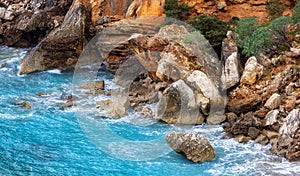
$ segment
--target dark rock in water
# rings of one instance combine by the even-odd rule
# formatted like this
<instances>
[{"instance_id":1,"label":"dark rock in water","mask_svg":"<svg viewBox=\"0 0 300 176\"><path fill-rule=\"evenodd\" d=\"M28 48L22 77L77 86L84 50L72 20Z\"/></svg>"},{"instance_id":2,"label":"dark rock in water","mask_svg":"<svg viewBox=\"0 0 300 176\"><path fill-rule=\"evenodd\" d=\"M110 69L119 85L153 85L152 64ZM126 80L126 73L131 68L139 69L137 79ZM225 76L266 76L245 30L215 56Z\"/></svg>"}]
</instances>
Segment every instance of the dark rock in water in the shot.
<instances>
[{"instance_id":1,"label":"dark rock in water","mask_svg":"<svg viewBox=\"0 0 300 176\"><path fill-rule=\"evenodd\" d=\"M60 106L61 108L65 108L72 107L74 105L73 102L74 101L68 101L68 102Z\"/></svg>"},{"instance_id":2,"label":"dark rock in water","mask_svg":"<svg viewBox=\"0 0 300 176\"><path fill-rule=\"evenodd\" d=\"M18 105L26 107L27 109L31 109L32 108L30 103L28 102L17 102L13 104Z\"/></svg>"},{"instance_id":3,"label":"dark rock in water","mask_svg":"<svg viewBox=\"0 0 300 176\"><path fill-rule=\"evenodd\" d=\"M176 151L176 152L181 153L186 156L186 158L194 162L202 162L214 160L216 153L214 149L210 143L203 135L199 134L184 133L176 132L172 132L168 134L167 134L165 138L169 146Z\"/></svg>"},{"instance_id":4,"label":"dark rock in water","mask_svg":"<svg viewBox=\"0 0 300 176\"><path fill-rule=\"evenodd\" d=\"M42 96L46 94L43 92L38 92L37 95Z\"/></svg>"}]
</instances>

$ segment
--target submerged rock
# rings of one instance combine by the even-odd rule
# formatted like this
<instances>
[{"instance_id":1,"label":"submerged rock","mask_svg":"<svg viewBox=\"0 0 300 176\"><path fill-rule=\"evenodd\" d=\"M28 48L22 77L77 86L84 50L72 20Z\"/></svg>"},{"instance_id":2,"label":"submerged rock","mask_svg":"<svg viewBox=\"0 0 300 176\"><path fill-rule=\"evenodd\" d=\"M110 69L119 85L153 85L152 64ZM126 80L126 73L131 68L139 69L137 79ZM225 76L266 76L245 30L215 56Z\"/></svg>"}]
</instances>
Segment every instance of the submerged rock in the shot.
<instances>
[{"instance_id":1,"label":"submerged rock","mask_svg":"<svg viewBox=\"0 0 300 176\"><path fill-rule=\"evenodd\" d=\"M18 105L26 107L24 108L31 109L32 108L30 102L17 102L13 104Z\"/></svg>"},{"instance_id":2,"label":"submerged rock","mask_svg":"<svg viewBox=\"0 0 300 176\"><path fill-rule=\"evenodd\" d=\"M169 146L174 150L179 153L181 153L186 156L186 158L194 162L202 162L214 160L216 153L214 149L210 143L203 135L199 134L184 133L176 132L172 132L168 134L167 134L165 138Z\"/></svg>"},{"instance_id":3,"label":"submerged rock","mask_svg":"<svg viewBox=\"0 0 300 176\"><path fill-rule=\"evenodd\" d=\"M102 79L101 81L90 82L82 84L80 87L81 89L85 89L86 90L88 94L99 95L99 94L103 94L105 93L104 88L105 90L105 83Z\"/></svg>"},{"instance_id":4,"label":"submerged rock","mask_svg":"<svg viewBox=\"0 0 300 176\"><path fill-rule=\"evenodd\" d=\"M68 102L60 106L61 108L65 108L72 107L74 105L73 102L74 101L68 101Z\"/></svg>"},{"instance_id":5,"label":"submerged rock","mask_svg":"<svg viewBox=\"0 0 300 176\"><path fill-rule=\"evenodd\" d=\"M122 117L126 115L126 111L128 110L130 106L130 102L128 97L124 91L125 90L119 89L115 89L117 90L112 91L112 97L113 98L99 101L96 102L96 108L100 109L100 110L105 112L105 117L112 118L118 118Z\"/></svg>"}]
</instances>

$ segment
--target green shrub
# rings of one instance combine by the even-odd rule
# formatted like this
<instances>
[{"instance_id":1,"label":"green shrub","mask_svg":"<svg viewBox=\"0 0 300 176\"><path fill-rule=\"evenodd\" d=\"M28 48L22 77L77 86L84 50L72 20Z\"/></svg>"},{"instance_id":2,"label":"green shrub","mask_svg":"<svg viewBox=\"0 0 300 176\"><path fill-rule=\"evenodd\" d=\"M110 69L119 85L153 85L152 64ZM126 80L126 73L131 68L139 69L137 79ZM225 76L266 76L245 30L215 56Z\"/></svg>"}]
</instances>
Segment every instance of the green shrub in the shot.
<instances>
[{"instance_id":1,"label":"green shrub","mask_svg":"<svg viewBox=\"0 0 300 176\"><path fill-rule=\"evenodd\" d=\"M293 9L292 18L292 19L294 23L298 23L300 20L300 2L298 2Z\"/></svg>"},{"instance_id":2,"label":"green shrub","mask_svg":"<svg viewBox=\"0 0 300 176\"><path fill-rule=\"evenodd\" d=\"M193 9L194 8L189 6L185 3L180 4L179 5L178 0L166 0L164 7L164 12L168 18L169 17L174 18L180 20L185 20L188 16L189 14Z\"/></svg>"},{"instance_id":3,"label":"green shrub","mask_svg":"<svg viewBox=\"0 0 300 176\"><path fill-rule=\"evenodd\" d=\"M271 19L274 19L281 16L283 12L284 8L285 5L278 0L268 0L266 6L266 11L271 15Z\"/></svg>"},{"instance_id":4,"label":"green shrub","mask_svg":"<svg viewBox=\"0 0 300 176\"><path fill-rule=\"evenodd\" d=\"M251 17L247 17L247 18L240 19L237 24L237 26L234 32L235 32L234 38L237 44L240 48L244 48L245 42L247 38L251 37L252 33L258 28L262 26L258 23L258 22L256 18Z\"/></svg>"},{"instance_id":5,"label":"green shrub","mask_svg":"<svg viewBox=\"0 0 300 176\"><path fill-rule=\"evenodd\" d=\"M190 23L195 29L199 30L210 43L213 47L215 47L221 45L223 40L226 36L226 34L229 29L229 28L226 23L213 16L203 15L205 14L194 17L194 19L190 21Z\"/></svg>"},{"instance_id":6,"label":"green shrub","mask_svg":"<svg viewBox=\"0 0 300 176\"><path fill-rule=\"evenodd\" d=\"M234 38L237 44L242 50L242 55L243 53L246 57L255 56L263 52L268 52L271 47L273 43L272 42L272 34L268 28L266 27L262 27L255 18L251 17L246 17L248 18L240 19L235 30L235 34Z\"/></svg>"},{"instance_id":7,"label":"green shrub","mask_svg":"<svg viewBox=\"0 0 300 176\"><path fill-rule=\"evenodd\" d=\"M286 35L286 30L288 27L292 22L291 18L286 16L282 16L277 18L272 21L271 22L268 26L273 35L273 42L274 46L286 45L288 42L287 33Z\"/></svg>"},{"instance_id":8,"label":"green shrub","mask_svg":"<svg viewBox=\"0 0 300 176\"><path fill-rule=\"evenodd\" d=\"M244 40L242 54L243 54L247 57L254 56L256 56L261 53L266 52L267 52L272 45L272 35L268 28L264 27L260 27L253 32L251 36L248 37Z\"/></svg>"}]
</instances>

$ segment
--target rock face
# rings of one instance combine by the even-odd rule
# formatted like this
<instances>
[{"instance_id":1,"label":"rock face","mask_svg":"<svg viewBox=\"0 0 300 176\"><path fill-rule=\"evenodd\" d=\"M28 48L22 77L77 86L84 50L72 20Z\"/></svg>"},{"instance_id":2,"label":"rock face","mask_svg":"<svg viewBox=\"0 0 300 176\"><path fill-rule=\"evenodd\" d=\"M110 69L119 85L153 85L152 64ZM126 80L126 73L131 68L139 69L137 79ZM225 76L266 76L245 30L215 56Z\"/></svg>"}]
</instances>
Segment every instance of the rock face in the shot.
<instances>
[{"instance_id":1,"label":"rock face","mask_svg":"<svg viewBox=\"0 0 300 176\"><path fill-rule=\"evenodd\" d=\"M244 142L251 139L263 145L270 143L272 147L270 152L285 157L291 161L300 161L299 143L300 135L299 110L300 106L297 102L300 98L300 86L299 82L300 78L300 71L297 65L299 65L299 61L295 58L285 55L288 61L276 66L266 66L262 74L258 69L256 60L248 60L242 79L244 78L240 85L229 92L228 96L227 111L234 112L237 116L231 119L227 115L227 122L224 123L223 127L228 136L237 138L239 142ZM247 68L247 64L251 64L248 62L252 62L252 66ZM294 39L293 43L297 43Z\"/></svg>"},{"instance_id":2,"label":"rock face","mask_svg":"<svg viewBox=\"0 0 300 176\"><path fill-rule=\"evenodd\" d=\"M108 99L96 102L96 107L101 110L105 112L105 117L112 118L119 118L124 116L125 114L126 116L126 111L128 110L130 106L130 102L129 101L128 96L124 95L124 93L121 89L117 89L112 93L113 95L111 99Z\"/></svg>"},{"instance_id":3,"label":"rock face","mask_svg":"<svg viewBox=\"0 0 300 176\"><path fill-rule=\"evenodd\" d=\"M279 130L279 136L278 140L275 141L272 148L272 152L285 157L292 161L300 161L300 153L299 149L300 145L300 110L298 109L293 109L295 110L291 111L285 119L283 123L283 124Z\"/></svg>"},{"instance_id":4,"label":"rock face","mask_svg":"<svg viewBox=\"0 0 300 176\"><path fill-rule=\"evenodd\" d=\"M216 154L214 149L211 145L209 141L202 135L198 134L193 134L185 133L173 132L168 134L167 134L165 138L169 146L177 152L180 153L184 154L187 158L188 159L194 162L201 162L210 161L214 159Z\"/></svg>"},{"instance_id":5,"label":"rock face","mask_svg":"<svg viewBox=\"0 0 300 176\"><path fill-rule=\"evenodd\" d=\"M58 28L54 30L34 48L26 54L25 58L22 59L19 74L24 74L33 72L40 71L52 68L57 68L62 70L66 70L74 68L78 58L85 45L86 41L85 34L85 29L86 23L88 19L88 10L86 4L80 0L76 0L72 5L69 11L66 15L64 19L63 24Z\"/></svg>"},{"instance_id":6,"label":"rock face","mask_svg":"<svg viewBox=\"0 0 300 176\"><path fill-rule=\"evenodd\" d=\"M205 14L216 15L217 17L226 21L228 21L233 17L243 18L245 17L252 16L257 18L261 21L263 21L269 17L269 15L266 10L266 8L267 0L256 0L252 1L244 0L226 0L210 1L188 0L181 0L178 2L184 2L188 4L190 6L194 6L197 14ZM296 1L290 0L288 0L283 2L287 5L286 6L283 14L287 15L291 14L291 8L287 8L294 5Z\"/></svg>"},{"instance_id":7,"label":"rock face","mask_svg":"<svg viewBox=\"0 0 300 176\"><path fill-rule=\"evenodd\" d=\"M20 47L31 47L38 44L41 40L48 33L52 30L56 28L61 24L63 19L67 12L73 0L52 1L50 2L45 0L39 1L27 0L29 1L5 1L0 9L0 18L3 24L0 25L0 37L2 40L4 45Z\"/></svg>"}]
</instances>

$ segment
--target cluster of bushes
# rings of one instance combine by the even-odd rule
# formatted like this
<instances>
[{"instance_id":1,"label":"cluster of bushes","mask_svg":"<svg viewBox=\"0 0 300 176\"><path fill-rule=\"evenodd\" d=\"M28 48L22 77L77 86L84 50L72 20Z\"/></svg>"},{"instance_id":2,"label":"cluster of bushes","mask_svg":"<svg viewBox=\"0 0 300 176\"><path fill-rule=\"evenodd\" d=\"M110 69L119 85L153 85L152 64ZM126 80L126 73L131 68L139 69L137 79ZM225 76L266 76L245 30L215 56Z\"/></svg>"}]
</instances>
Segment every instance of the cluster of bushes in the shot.
<instances>
[{"instance_id":1,"label":"cluster of bushes","mask_svg":"<svg viewBox=\"0 0 300 176\"><path fill-rule=\"evenodd\" d=\"M271 17L271 21L268 23L262 24L258 22L256 18L250 17L242 19L235 20L236 24L236 28L232 29L235 33L234 39L241 50L243 55L247 57L256 56L261 53L265 53L274 52L280 48L288 48L287 36L286 31L287 27L292 23L300 25L300 2L297 3L293 9L292 17L282 16L284 4L277 0L269 0L267 4L266 9L269 13ZM210 43L214 49L220 48L222 41L226 36L227 31L230 30L228 23L223 22L215 17L202 14L188 20L188 14L192 11L193 7L189 7L186 3L178 4L178 0L166 0L165 10L165 14L169 17L175 18L181 20L185 20L195 28L201 32Z\"/></svg>"}]
</instances>

